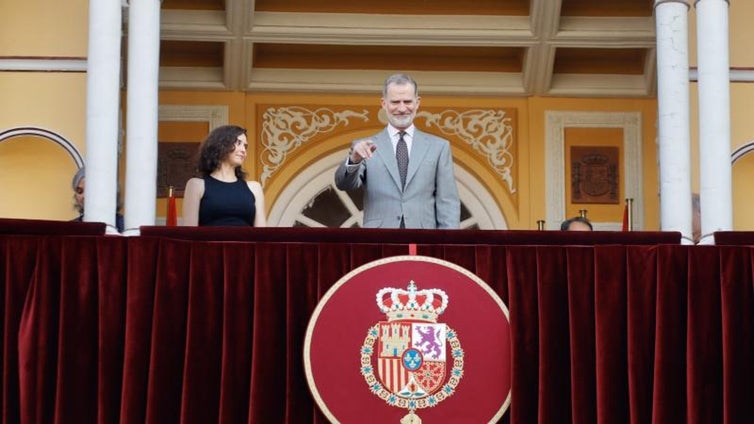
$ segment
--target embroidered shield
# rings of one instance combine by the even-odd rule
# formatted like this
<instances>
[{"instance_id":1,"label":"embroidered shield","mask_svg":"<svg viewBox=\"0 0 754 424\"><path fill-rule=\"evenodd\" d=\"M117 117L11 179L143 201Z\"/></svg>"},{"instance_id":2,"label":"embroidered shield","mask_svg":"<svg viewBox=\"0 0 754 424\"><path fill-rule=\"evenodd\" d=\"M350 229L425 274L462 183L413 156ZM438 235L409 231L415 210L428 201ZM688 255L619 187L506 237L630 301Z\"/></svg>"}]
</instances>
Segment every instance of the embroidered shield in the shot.
<instances>
[{"instance_id":1,"label":"embroidered shield","mask_svg":"<svg viewBox=\"0 0 754 424\"><path fill-rule=\"evenodd\" d=\"M446 325L398 320L393 322L379 322L380 336L378 343L377 369L380 380L387 389L404 397L413 398L423 397L435 392L445 378L446 346Z\"/></svg>"},{"instance_id":2,"label":"embroidered shield","mask_svg":"<svg viewBox=\"0 0 754 424\"><path fill-rule=\"evenodd\" d=\"M409 281L408 289L384 288L377 293L377 304L380 310L387 315L388 321L381 321L369 330L361 351L361 371L372 392L392 405L408 409L411 416L417 409L435 406L454 393L463 375L463 352L456 334L446 324L437 322L438 316L444 312L448 304L448 295L440 289L418 289L414 281ZM448 347L451 353L452 363L450 376L448 372ZM378 371L375 378L374 367Z\"/></svg>"}]
</instances>

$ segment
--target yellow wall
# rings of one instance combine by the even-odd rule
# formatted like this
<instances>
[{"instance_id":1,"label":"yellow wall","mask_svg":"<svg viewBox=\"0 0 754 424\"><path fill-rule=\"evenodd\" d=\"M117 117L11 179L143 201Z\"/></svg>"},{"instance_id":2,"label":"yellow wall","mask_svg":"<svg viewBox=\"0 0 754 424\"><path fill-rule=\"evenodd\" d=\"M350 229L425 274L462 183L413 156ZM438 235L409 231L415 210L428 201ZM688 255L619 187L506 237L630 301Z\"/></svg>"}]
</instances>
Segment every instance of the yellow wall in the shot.
<instances>
[{"instance_id":1,"label":"yellow wall","mask_svg":"<svg viewBox=\"0 0 754 424\"><path fill-rule=\"evenodd\" d=\"M73 192L71 186L71 178L75 172L75 164L64 150L44 138L33 136L19 136L0 143L0 206L0 217L13 218L26 218L68 220L78 215L74 210Z\"/></svg>"},{"instance_id":2,"label":"yellow wall","mask_svg":"<svg viewBox=\"0 0 754 424\"><path fill-rule=\"evenodd\" d=\"M510 110L515 117L515 193L511 193L499 176L489 170L484 157L471 151L470 147L456 143L453 147L456 162L472 174L493 194L511 229L536 229L536 221L545 217L546 201L544 170L545 152L544 115L548 110L613 111L640 112L642 116L645 210L645 229L657 229L656 160L654 144L655 101L651 99L496 98L486 97L457 97L424 95L421 108L428 110L474 108ZM314 94L195 92L170 90L159 93L162 105L228 105L230 122L244 126L249 130L250 146L249 157L245 166L251 178L259 179L263 168L259 160L263 148L260 144L261 115L268 107L276 105L306 105L310 107L345 107L357 110L378 108L379 95L318 95ZM0 74L0 81L11 76L7 84L17 88L10 92L28 107L7 112L1 125L8 127L20 124L44 124L46 115L54 121L50 125L72 139L83 153L85 104L83 98L74 96L66 90L85 92L85 77L78 74ZM268 211L289 181L309 164L335 151L344 149L352 139L373 133L383 125L375 122L356 131L352 130L336 133L294 151L287 159L285 165L270 178L265 187ZM0 216L24 216L54 219L67 219L73 216L68 196L73 164L52 158L46 160L46 167L65 177L56 180L55 184L45 183L27 185L25 189L41 194L41 198L51 199L42 208L0 207ZM160 141L200 141L204 134L197 134L196 125L173 123L162 123L160 129ZM592 207L597 215L590 215L595 220L620 221L620 207L598 212ZM164 217L167 205L164 199L157 199L157 216ZM73 106L60 107L60 98L78 99ZM67 193L63 201L48 196L52 192ZM31 107L38 99L44 99L38 107ZM0 155L0 161L12 159ZM52 80L47 84L41 83L46 79ZM6 187L18 186L9 182ZM4 146L0 143L0 154Z\"/></svg>"},{"instance_id":3,"label":"yellow wall","mask_svg":"<svg viewBox=\"0 0 754 424\"><path fill-rule=\"evenodd\" d=\"M638 111L642 115L644 219L646 229L658 229L657 165L656 160L656 103L654 99L628 99L449 97L425 95L421 106L430 108L450 105L454 107L513 108L517 111L517 193L507 195L494 175L474 168L476 157L459 146L453 146L456 159L496 195L511 228L535 228L537 220L546 217L545 181L544 114L547 110L572 111ZM66 219L72 218L70 179L74 167L71 159L49 142L33 137L20 137L0 144L0 216ZM30 125L44 127L69 139L83 155L85 148L85 124L86 76L82 73L34 73L0 72L0 129ZM0 56L85 57L87 52L88 0L70 0L63 3L46 0L15 1L0 0ZM259 108L272 104L313 104L377 106L380 95L289 94L161 91L160 104L228 104L230 111L230 121L248 127L250 135L259 134ZM749 21L754 14L754 2L734 1L730 3L730 64L734 67L753 67L754 51L749 47L754 33ZM732 83L731 88L731 150L754 139L754 121L750 117L754 104L754 83ZM746 157L733 166L734 230L754 230L754 202L750 198L749 182L754 179L754 159ZM322 143L302 150L291 158L291 167L280 170L270 181L267 204L269 208L285 185L301 166L338 148L355 134L341 134ZM692 186L696 192L699 186L698 117L696 85L691 84ZM692 4L689 14L690 42L690 66L696 66L696 13ZM256 179L260 174L260 145L253 145L246 167ZM158 201L158 215L164 215L164 201ZM25 178L28 170L33 170L34 178ZM33 205L24 203L26 198L34 200Z\"/></svg>"},{"instance_id":4,"label":"yellow wall","mask_svg":"<svg viewBox=\"0 0 754 424\"><path fill-rule=\"evenodd\" d=\"M532 200L529 217L531 221L530 225L540 219L545 219L546 214L545 189L545 111L640 112L642 127L642 172L644 203L644 230L657 230L659 225L658 183L656 141L656 99L593 99L571 98L553 98L535 97L529 101L530 131L530 155L531 159L529 181ZM609 217L609 221L620 222L622 218L622 209L616 207L611 211L599 212L600 216ZM634 211L635 215L643 211Z\"/></svg>"},{"instance_id":5,"label":"yellow wall","mask_svg":"<svg viewBox=\"0 0 754 424\"><path fill-rule=\"evenodd\" d=\"M89 0L67 0L63 1L47 0L0 0L0 49L0 56L13 56L86 57L87 53L88 25L88 8Z\"/></svg>"},{"instance_id":6,"label":"yellow wall","mask_svg":"<svg viewBox=\"0 0 754 424\"><path fill-rule=\"evenodd\" d=\"M16 137L0 143L0 217L22 217L66 220L74 217L71 181L75 168L75 162L64 150L48 140L38 137ZM86 75L82 73L48 73L0 72L0 131L10 128L29 126L42 127L67 139L84 155L85 131ZM0 0L0 57L83 58L87 53L88 19L88 0L68 0L61 2L46 0L30 0L26 1Z\"/></svg>"},{"instance_id":7,"label":"yellow wall","mask_svg":"<svg viewBox=\"0 0 754 424\"><path fill-rule=\"evenodd\" d=\"M752 183L754 179L754 153L749 153L734 164L732 168L733 222L734 230L754 230L754 202L752 194ZM731 84L731 142L732 150L744 144L754 141L754 119L752 119L752 111L754 111L754 83Z\"/></svg>"},{"instance_id":8,"label":"yellow wall","mask_svg":"<svg viewBox=\"0 0 754 424\"><path fill-rule=\"evenodd\" d=\"M55 219L66 220L77 216L72 207L72 196L71 179L76 169L74 160L60 147L48 140L38 137L16 137L0 143L0 200L0 217ZM76 73L14 73L0 72L0 130L17 127L30 126L41 127L56 133L70 141L83 155L85 144L85 109L86 75Z\"/></svg>"}]
</instances>

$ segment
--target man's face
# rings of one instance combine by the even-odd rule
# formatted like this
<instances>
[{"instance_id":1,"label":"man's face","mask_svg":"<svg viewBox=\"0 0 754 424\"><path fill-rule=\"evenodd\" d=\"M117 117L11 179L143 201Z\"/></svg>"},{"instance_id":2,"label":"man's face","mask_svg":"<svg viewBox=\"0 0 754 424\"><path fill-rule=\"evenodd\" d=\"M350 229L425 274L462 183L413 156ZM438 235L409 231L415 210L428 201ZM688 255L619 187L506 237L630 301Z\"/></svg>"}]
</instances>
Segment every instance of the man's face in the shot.
<instances>
[{"instance_id":1,"label":"man's face","mask_svg":"<svg viewBox=\"0 0 754 424\"><path fill-rule=\"evenodd\" d=\"M578 221L574 221L569 224L568 230L571 231L592 231L592 230L586 223Z\"/></svg>"},{"instance_id":2,"label":"man's face","mask_svg":"<svg viewBox=\"0 0 754 424\"><path fill-rule=\"evenodd\" d=\"M74 194L75 200L77 205L82 208L84 207L84 200L85 182L85 178L81 178L79 181Z\"/></svg>"},{"instance_id":3,"label":"man's face","mask_svg":"<svg viewBox=\"0 0 754 424\"><path fill-rule=\"evenodd\" d=\"M381 99L381 104L386 113L389 123L397 129L404 130L411 126L419 106L420 98L416 96L413 84L401 84L403 85L394 84L390 84L387 89L387 95Z\"/></svg>"}]
</instances>

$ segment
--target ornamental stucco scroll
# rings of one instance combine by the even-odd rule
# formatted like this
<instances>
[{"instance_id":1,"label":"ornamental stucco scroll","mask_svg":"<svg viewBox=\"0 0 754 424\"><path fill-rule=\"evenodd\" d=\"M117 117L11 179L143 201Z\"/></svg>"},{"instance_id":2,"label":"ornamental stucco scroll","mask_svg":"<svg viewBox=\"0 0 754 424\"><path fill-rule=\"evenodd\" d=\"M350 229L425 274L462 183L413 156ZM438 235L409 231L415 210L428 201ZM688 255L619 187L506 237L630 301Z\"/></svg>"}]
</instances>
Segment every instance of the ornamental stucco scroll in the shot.
<instances>
[{"instance_id":1,"label":"ornamental stucco scroll","mask_svg":"<svg viewBox=\"0 0 754 424\"><path fill-rule=\"evenodd\" d=\"M511 119L503 110L482 110L476 109L462 112L447 110L437 113L432 113L424 111L417 113L417 118L425 118L427 127L436 126L443 134L456 136L464 141L478 153L486 157L488 163L501 179L506 182L511 193L516 192L512 171L514 160L511 150L513 146L513 129Z\"/></svg>"},{"instance_id":2,"label":"ornamental stucco scroll","mask_svg":"<svg viewBox=\"0 0 754 424\"><path fill-rule=\"evenodd\" d=\"M285 161L288 155L317 135L333 131L339 125L348 126L351 119L361 119L365 122L369 120L369 112L365 110L360 112L349 110L335 111L329 108L320 108L312 110L298 106L286 106L282 107L270 107L264 112L262 120L261 141L264 148L260 156L263 167L260 179L263 186L267 180Z\"/></svg>"}]
</instances>

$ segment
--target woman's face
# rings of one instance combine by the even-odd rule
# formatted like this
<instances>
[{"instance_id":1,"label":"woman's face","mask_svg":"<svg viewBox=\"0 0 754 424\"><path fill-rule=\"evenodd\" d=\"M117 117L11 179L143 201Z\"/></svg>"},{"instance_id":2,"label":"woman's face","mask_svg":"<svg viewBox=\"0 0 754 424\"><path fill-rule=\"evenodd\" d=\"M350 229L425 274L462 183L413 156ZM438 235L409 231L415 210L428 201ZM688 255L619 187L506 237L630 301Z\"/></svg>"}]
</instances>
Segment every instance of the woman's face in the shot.
<instances>
[{"instance_id":1,"label":"woman's face","mask_svg":"<svg viewBox=\"0 0 754 424\"><path fill-rule=\"evenodd\" d=\"M84 205L84 199L85 181L85 177L81 178L75 190L74 196L76 203L79 207L83 209Z\"/></svg>"},{"instance_id":2,"label":"woman's face","mask_svg":"<svg viewBox=\"0 0 754 424\"><path fill-rule=\"evenodd\" d=\"M234 167L242 166L246 158L248 145L247 138L246 134L240 134L237 138L234 145L234 150L228 154L225 160Z\"/></svg>"}]
</instances>

